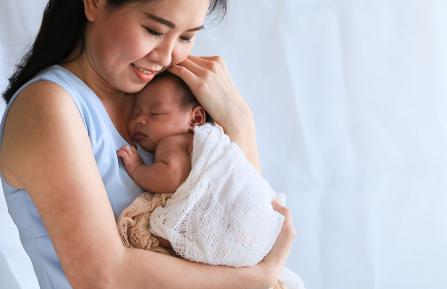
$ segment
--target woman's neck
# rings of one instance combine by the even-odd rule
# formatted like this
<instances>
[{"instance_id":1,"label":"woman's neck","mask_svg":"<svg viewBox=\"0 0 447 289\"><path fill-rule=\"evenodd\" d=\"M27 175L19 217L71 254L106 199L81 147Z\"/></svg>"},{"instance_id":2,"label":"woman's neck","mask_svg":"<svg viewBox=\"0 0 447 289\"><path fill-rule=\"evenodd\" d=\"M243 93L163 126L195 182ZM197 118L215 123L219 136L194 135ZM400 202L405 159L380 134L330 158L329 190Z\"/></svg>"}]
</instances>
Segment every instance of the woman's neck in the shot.
<instances>
[{"instance_id":1,"label":"woman's neck","mask_svg":"<svg viewBox=\"0 0 447 289\"><path fill-rule=\"evenodd\" d=\"M119 103L123 101L125 93L114 88L96 71L85 53L81 53L77 58L69 62L62 64L62 66L69 70L73 73L89 86L95 93L102 102L108 102Z\"/></svg>"},{"instance_id":2,"label":"woman's neck","mask_svg":"<svg viewBox=\"0 0 447 289\"><path fill-rule=\"evenodd\" d=\"M111 87L94 69L83 52L81 55L72 61L62 64L63 67L69 70L73 73L89 86L92 91L97 95L103 105L115 127L124 139L125 139L131 144L132 142L127 131L127 122L128 122L133 104L133 96L117 90Z\"/></svg>"}]
</instances>

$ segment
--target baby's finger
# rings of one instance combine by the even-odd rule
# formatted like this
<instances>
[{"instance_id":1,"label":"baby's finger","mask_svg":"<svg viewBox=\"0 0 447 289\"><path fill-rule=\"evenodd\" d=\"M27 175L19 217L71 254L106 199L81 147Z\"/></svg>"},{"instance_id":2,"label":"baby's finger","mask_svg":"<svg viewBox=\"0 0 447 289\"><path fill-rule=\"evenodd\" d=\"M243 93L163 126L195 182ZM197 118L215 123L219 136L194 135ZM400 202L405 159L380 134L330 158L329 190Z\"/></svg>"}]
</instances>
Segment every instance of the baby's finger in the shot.
<instances>
[{"instance_id":1,"label":"baby's finger","mask_svg":"<svg viewBox=\"0 0 447 289\"><path fill-rule=\"evenodd\" d=\"M124 147L123 147L117 151L117 155L121 157L122 158L126 158L130 156L129 152L129 148L130 147L126 146Z\"/></svg>"},{"instance_id":2,"label":"baby's finger","mask_svg":"<svg viewBox=\"0 0 447 289\"><path fill-rule=\"evenodd\" d=\"M129 154L135 155L133 154L138 154L138 152L136 148L132 146L131 146L129 152L131 153Z\"/></svg>"},{"instance_id":3,"label":"baby's finger","mask_svg":"<svg viewBox=\"0 0 447 289\"><path fill-rule=\"evenodd\" d=\"M118 158L119 156L122 160L123 159L127 158L127 154L124 150L121 150L117 151Z\"/></svg>"},{"instance_id":4,"label":"baby's finger","mask_svg":"<svg viewBox=\"0 0 447 289\"><path fill-rule=\"evenodd\" d=\"M119 149L117 151L125 150L128 146L126 145L124 146L123 146Z\"/></svg>"}]
</instances>

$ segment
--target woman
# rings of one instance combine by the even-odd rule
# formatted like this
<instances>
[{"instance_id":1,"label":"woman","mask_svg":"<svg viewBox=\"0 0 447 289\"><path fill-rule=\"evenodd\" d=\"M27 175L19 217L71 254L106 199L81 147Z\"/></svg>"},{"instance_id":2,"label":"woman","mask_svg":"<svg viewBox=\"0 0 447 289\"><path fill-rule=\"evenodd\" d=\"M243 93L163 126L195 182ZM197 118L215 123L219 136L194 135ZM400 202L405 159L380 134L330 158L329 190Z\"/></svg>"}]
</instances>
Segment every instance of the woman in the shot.
<instances>
[{"instance_id":1,"label":"woman","mask_svg":"<svg viewBox=\"0 0 447 289\"><path fill-rule=\"evenodd\" d=\"M291 247L294 231L289 211L274 201L274 208L286 217L281 234L269 255L257 266L240 269L199 264L147 251L128 249L122 245L115 224L115 216L136 197L141 191L128 176L116 157L116 150L126 144L133 144L126 129L133 101L131 93L139 91L159 72L166 69L179 76L189 85L201 104L241 148L252 163L259 169L254 122L249 108L233 85L222 60L218 57L189 57L197 32L202 28L206 13L226 9L226 1L192 0L164 0L142 1L107 0L51 0L45 12L41 29L32 49L11 79L10 86L3 96L9 103L2 124L2 139L0 161L5 194L10 212L20 231L22 242L33 263L41 288L71 288L268 288L276 281Z\"/></svg>"}]
</instances>

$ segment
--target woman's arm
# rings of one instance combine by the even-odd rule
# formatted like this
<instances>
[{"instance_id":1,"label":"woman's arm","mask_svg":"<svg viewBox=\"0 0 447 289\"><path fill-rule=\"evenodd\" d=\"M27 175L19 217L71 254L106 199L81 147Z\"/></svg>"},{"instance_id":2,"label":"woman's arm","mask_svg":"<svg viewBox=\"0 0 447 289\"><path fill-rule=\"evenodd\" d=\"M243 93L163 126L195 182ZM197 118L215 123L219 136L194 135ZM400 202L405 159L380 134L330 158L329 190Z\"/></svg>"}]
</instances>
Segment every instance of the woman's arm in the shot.
<instances>
[{"instance_id":1,"label":"woman's arm","mask_svg":"<svg viewBox=\"0 0 447 289\"><path fill-rule=\"evenodd\" d=\"M256 140L255 122L251 111L248 105L238 92L229 74L224 60L220 57L201 57L189 56L186 60L181 63L170 68L169 71L182 78L188 85L199 102L223 129L233 142L237 143L248 159L259 172L261 169Z\"/></svg>"},{"instance_id":2,"label":"woman's arm","mask_svg":"<svg viewBox=\"0 0 447 289\"><path fill-rule=\"evenodd\" d=\"M267 288L278 276L277 270L280 266L281 253L272 252L267 260L252 268L239 269L203 265L147 251L125 248L122 244L117 230L113 213L106 191L95 162L88 136L78 111L71 98L61 87L48 82L39 82L29 86L17 99L9 112L1 152L2 172L7 180L13 185L27 190L37 208L50 236L67 278L75 289L94 288L144 289L157 288ZM287 256L289 246L282 246L278 250ZM283 236L291 243L292 236L286 232Z\"/></svg>"}]
</instances>

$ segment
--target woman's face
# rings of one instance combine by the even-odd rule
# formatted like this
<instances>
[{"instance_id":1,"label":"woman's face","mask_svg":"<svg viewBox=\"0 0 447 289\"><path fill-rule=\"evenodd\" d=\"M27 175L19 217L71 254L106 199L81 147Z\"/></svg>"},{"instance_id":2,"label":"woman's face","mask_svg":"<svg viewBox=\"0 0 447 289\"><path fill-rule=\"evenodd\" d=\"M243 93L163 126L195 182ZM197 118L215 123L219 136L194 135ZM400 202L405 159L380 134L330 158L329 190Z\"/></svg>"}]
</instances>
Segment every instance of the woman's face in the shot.
<instances>
[{"instance_id":1,"label":"woman's face","mask_svg":"<svg viewBox=\"0 0 447 289\"><path fill-rule=\"evenodd\" d=\"M114 89L129 93L136 92L142 89L158 72L184 60L190 53L198 31L202 28L208 10L209 0L161 0L139 1L116 8L106 5L106 0L99 0L99 5L93 14L87 15L90 21L86 29L85 54L89 63L98 75Z\"/></svg>"}]
</instances>

